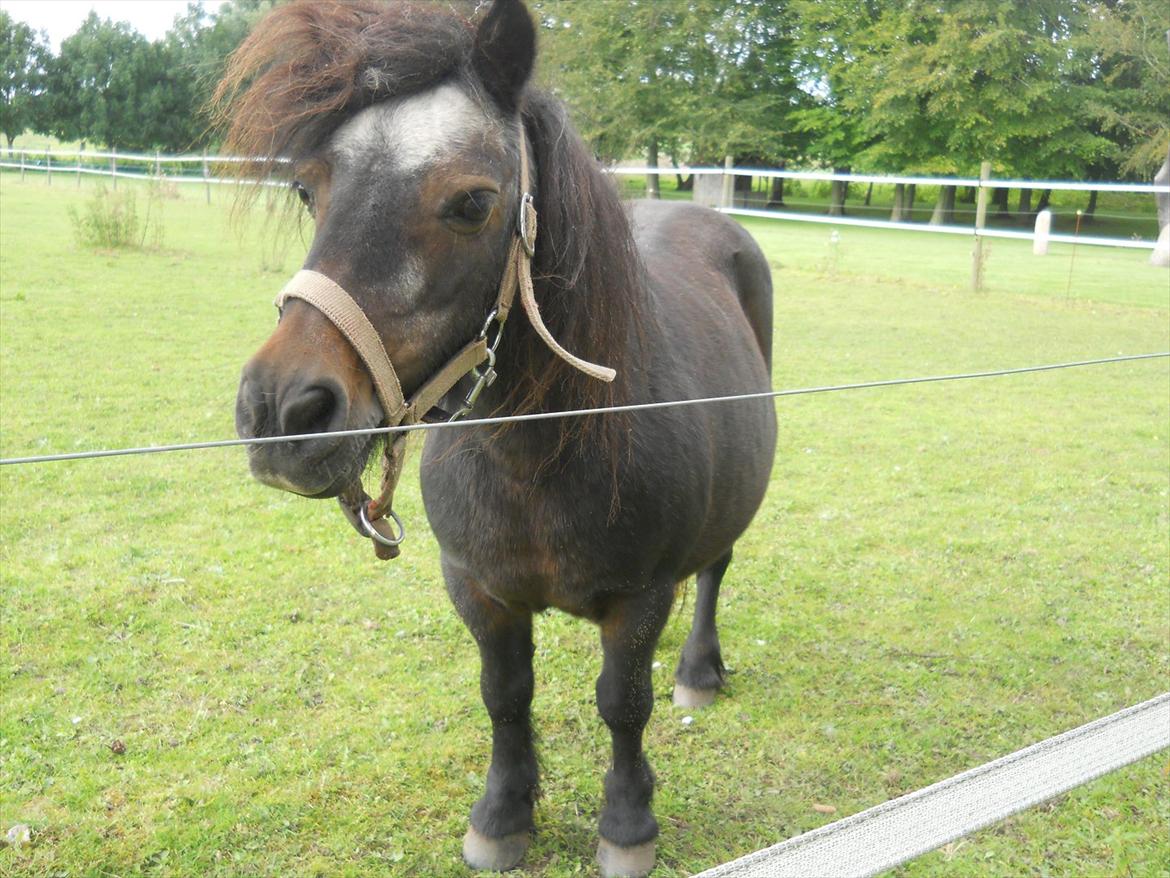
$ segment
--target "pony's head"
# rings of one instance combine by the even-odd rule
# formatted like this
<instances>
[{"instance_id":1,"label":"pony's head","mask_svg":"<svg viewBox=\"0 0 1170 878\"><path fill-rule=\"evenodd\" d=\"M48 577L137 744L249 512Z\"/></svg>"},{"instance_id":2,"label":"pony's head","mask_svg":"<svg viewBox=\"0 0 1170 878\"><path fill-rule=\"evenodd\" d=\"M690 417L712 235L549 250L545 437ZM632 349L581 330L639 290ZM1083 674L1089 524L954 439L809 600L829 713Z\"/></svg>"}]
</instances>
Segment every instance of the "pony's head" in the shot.
<instances>
[{"instance_id":1,"label":"pony's head","mask_svg":"<svg viewBox=\"0 0 1170 878\"><path fill-rule=\"evenodd\" d=\"M498 0L476 29L457 17L430 7L347 2L294 3L271 12L235 55L219 94L232 106L228 146L256 159L261 169L285 174L314 221L315 233L303 268L323 274L347 291L376 329L407 396L482 327L495 296L513 233L519 202L520 105L536 52L534 27L520 0ZM343 335L320 311L300 299L288 299L275 331L244 368L237 399L237 429L245 437L311 433L377 426L385 417L367 370ZM325 437L308 441L251 446L252 472L263 482L308 496L334 496L359 476L372 444L371 439Z\"/></svg>"},{"instance_id":2,"label":"pony's head","mask_svg":"<svg viewBox=\"0 0 1170 878\"><path fill-rule=\"evenodd\" d=\"M301 0L271 11L235 54L215 97L229 131L225 148L250 159L241 171L254 179L285 177L312 216L316 230L304 268L324 275L349 293L379 335L406 397L482 329L500 285L519 216L522 145L526 142L540 231L530 269L546 325L568 350L626 373L637 346L641 275L625 213L613 185L571 127L560 101L528 85L536 50L534 25L521 0L496 0L477 25L433 3ZM330 320L311 304L290 298L275 332L244 369L237 401L237 427L242 436L276 436L378 426L385 417L369 374L358 355ZM555 358L526 321L512 318L500 349L501 375L487 402L496 411L522 412L557 407L596 408L625 400L623 382L601 383ZM374 444L372 439L323 437L315 440L254 446L249 454L254 475L269 484L313 497L333 496L357 479ZM576 418L550 427L558 454L570 436L599 440L576 443L617 460L627 433L620 418Z\"/></svg>"}]
</instances>

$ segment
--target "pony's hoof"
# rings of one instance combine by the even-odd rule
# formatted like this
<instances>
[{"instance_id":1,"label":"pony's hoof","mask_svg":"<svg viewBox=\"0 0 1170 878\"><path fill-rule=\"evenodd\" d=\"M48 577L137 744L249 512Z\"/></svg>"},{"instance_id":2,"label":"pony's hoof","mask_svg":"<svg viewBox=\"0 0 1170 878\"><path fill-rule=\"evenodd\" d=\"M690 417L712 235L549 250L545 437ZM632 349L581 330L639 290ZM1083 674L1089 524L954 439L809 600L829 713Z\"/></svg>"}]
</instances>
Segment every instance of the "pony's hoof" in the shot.
<instances>
[{"instance_id":1,"label":"pony's hoof","mask_svg":"<svg viewBox=\"0 0 1170 878\"><path fill-rule=\"evenodd\" d=\"M530 841L529 832L523 831L497 838L488 838L470 826L463 840L463 859L470 868L478 870L507 871L517 866L523 858Z\"/></svg>"},{"instance_id":2,"label":"pony's hoof","mask_svg":"<svg viewBox=\"0 0 1170 878\"><path fill-rule=\"evenodd\" d=\"M644 878L652 869L655 863L655 840L629 847L620 847L601 838L598 845L597 858L603 878Z\"/></svg>"},{"instance_id":3,"label":"pony's hoof","mask_svg":"<svg viewBox=\"0 0 1170 878\"><path fill-rule=\"evenodd\" d=\"M714 702L717 690L713 688L709 689L696 689L676 682L673 692L673 704L678 707L691 708L701 708L709 706Z\"/></svg>"}]
</instances>

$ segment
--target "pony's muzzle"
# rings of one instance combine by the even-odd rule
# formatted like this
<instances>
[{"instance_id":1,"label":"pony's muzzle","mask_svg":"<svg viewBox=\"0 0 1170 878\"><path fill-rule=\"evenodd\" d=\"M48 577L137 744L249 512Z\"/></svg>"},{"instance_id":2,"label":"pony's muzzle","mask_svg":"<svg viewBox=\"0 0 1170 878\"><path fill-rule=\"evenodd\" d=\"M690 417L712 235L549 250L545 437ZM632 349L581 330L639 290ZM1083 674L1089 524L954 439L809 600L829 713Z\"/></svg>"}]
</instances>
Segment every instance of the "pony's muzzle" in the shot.
<instances>
[{"instance_id":1,"label":"pony's muzzle","mask_svg":"<svg viewBox=\"0 0 1170 878\"><path fill-rule=\"evenodd\" d=\"M281 375L264 360L255 357L245 368L239 386L236 405L236 428L241 438L311 436L346 429L350 410L346 389L337 381L322 375ZM365 461L357 452L367 442L353 437L323 436L249 447L249 462L253 475L265 484L310 496L333 496Z\"/></svg>"},{"instance_id":2,"label":"pony's muzzle","mask_svg":"<svg viewBox=\"0 0 1170 878\"><path fill-rule=\"evenodd\" d=\"M326 378L316 377L308 380L295 378L281 386L255 373L260 371L249 364L241 380L236 409L237 429L241 436L289 436L329 432L345 428L348 406L344 391L337 383ZM328 441L324 439L307 441L319 442Z\"/></svg>"}]
</instances>

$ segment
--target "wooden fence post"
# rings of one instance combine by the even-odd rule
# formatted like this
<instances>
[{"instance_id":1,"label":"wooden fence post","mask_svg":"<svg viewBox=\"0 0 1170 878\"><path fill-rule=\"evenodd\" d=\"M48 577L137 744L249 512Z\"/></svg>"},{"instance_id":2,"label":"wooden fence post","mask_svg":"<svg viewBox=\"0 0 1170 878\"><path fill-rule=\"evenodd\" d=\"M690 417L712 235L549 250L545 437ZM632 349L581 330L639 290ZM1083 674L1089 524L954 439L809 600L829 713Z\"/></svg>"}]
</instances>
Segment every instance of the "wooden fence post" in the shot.
<instances>
[{"instance_id":1,"label":"wooden fence post","mask_svg":"<svg viewBox=\"0 0 1170 878\"><path fill-rule=\"evenodd\" d=\"M731 155L725 156L724 166L725 172L722 179L721 207L734 207L734 176L730 173L734 166L734 161Z\"/></svg>"},{"instance_id":2,"label":"wooden fence post","mask_svg":"<svg viewBox=\"0 0 1170 878\"><path fill-rule=\"evenodd\" d=\"M205 181L205 191L206 203L210 206L211 200L211 187L209 175L209 171L206 147L203 151L202 170L202 174Z\"/></svg>"},{"instance_id":3,"label":"wooden fence post","mask_svg":"<svg viewBox=\"0 0 1170 878\"><path fill-rule=\"evenodd\" d=\"M161 172L160 155L160 151L156 148L155 174L156 180L161 180Z\"/></svg>"},{"instance_id":4,"label":"wooden fence post","mask_svg":"<svg viewBox=\"0 0 1170 878\"><path fill-rule=\"evenodd\" d=\"M985 227L988 197L988 189L985 184L990 179L991 162L985 161L981 163L976 211L972 271L972 288L974 292L982 291L984 262L983 243L983 238L980 233Z\"/></svg>"}]
</instances>

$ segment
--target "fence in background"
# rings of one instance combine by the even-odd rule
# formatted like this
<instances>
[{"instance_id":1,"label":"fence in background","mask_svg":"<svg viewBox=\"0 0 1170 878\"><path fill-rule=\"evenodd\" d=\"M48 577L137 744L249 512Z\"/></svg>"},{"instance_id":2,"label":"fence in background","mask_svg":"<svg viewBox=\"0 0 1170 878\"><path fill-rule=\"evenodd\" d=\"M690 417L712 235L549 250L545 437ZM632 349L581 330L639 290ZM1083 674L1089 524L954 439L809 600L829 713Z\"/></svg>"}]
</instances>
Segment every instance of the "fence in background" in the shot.
<instances>
[{"instance_id":1,"label":"fence in background","mask_svg":"<svg viewBox=\"0 0 1170 878\"><path fill-rule=\"evenodd\" d=\"M168 182L203 184L206 190L206 199L210 203L212 185L234 185L240 182L237 178L215 174L216 167L246 161L238 157L203 154L193 155L141 154L93 151L39 150L15 150L6 154L0 162L0 169L19 170L22 181L27 173L44 173L50 186L54 173L74 176L79 187L83 175L111 178L115 190L119 179L144 180L164 179ZM197 165L188 173L184 168ZM137 170L125 170L128 166ZM179 166L177 174L174 166Z\"/></svg>"},{"instance_id":2,"label":"fence in background","mask_svg":"<svg viewBox=\"0 0 1170 878\"><path fill-rule=\"evenodd\" d=\"M609 172L622 177L676 174L719 179L719 187L706 186L707 192L716 194L705 202L729 214L799 222L974 236L977 248L973 260L973 286L979 287L980 238L1035 240L1036 230L988 228L985 223L988 190L1011 189L1111 193L1170 194L1170 185L1141 183L1008 179L992 179L986 162L980 177L933 177L909 175L845 174L826 171L797 171L759 168L711 167L653 168L641 167L613 167ZM895 221L756 208L735 192L734 179L743 177L765 180L783 179L800 181L903 186L949 186L975 189L978 205L974 210L973 224L931 224L906 220ZM175 183L203 184L210 202L212 185L237 184L238 178L216 174L219 166L246 161L239 157L202 154L175 155L63 150L20 150L3 157L0 168L19 169L23 178L28 173L44 173L51 186L53 173L75 175L78 185L83 174L110 177L116 189L118 179L163 179ZM1135 249L1154 250L1159 245L1151 239L1059 234L1046 235L1050 242Z\"/></svg>"},{"instance_id":3,"label":"fence in background","mask_svg":"<svg viewBox=\"0 0 1170 878\"><path fill-rule=\"evenodd\" d=\"M797 171L751 168L718 167L674 168L621 167L613 169L613 173L624 176L637 176L673 174L723 178L717 194L708 200L708 204L730 214L803 222L964 235L1032 240L1036 231L986 228L986 194L988 190L1009 189L1154 194L1170 194L1170 185L1139 183L1004 179L992 179L988 173L978 178L859 174L846 174L823 171ZM966 212L973 213L975 222L971 225L921 223L906 220L894 221L754 208L741 197L739 205L732 180L737 177L859 184L916 186L952 186L975 189L977 201L983 201L983 215L978 207ZM1054 242L1153 250L1157 242L1148 239L1052 234L1047 239Z\"/></svg>"}]
</instances>

